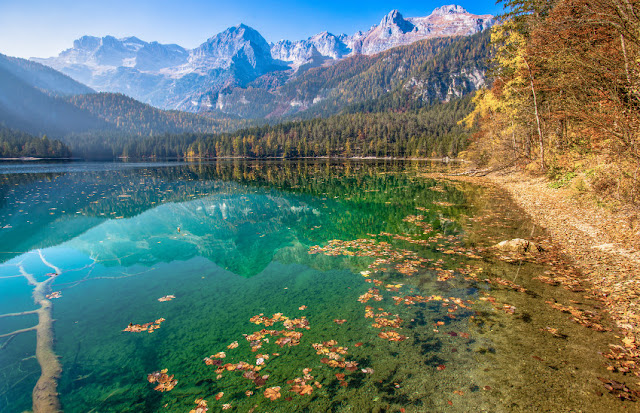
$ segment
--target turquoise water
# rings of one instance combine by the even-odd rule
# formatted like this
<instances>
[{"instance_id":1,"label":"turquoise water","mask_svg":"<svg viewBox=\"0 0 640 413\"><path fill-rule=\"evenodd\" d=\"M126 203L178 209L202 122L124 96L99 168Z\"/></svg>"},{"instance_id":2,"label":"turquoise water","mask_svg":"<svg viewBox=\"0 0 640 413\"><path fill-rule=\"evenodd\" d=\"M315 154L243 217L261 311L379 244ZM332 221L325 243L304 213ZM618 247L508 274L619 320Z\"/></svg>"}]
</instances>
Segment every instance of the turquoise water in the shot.
<instances>
[{"instance_id":1,"label":"turquoise water","mask_svg":"<svg viewBox=\"0 0 640 413\"><path fill-rule=\"evenodd\" d=\"M596 352L605 352L612 333L595 333L572 322L545 304L545 300L577 300L592 309L598 305L580 295L532 279L550 268L534 263L509 264L497 260L483 249L503 239L543 235L496 190L420 177L422 172L444 167L420 162L227 162L203 164L72 164L0 166L0 314L34 310L32 291L20 269L43 281L52 270L49 263L61 270L51 286L63 296L52 299L56 351L64 368L58 388L63 409L68 412L186 412L196 408L195 399L206 398L210 410L291 412L363 411L598 411L620 407L615 397L603 394L597 377L609 374ZM31 409L31 392L41 372L34 355L36 333L30 331L0 342L0 412L17 412ZM306 318L309 328L286 329L282 321L270 326L249 321L259 313L269 318L278 312L291 319ZM0 336L36 324L36 315L0 318ZM164 369L178 381L172 391L158 392L146 375ZM224 350L221 366L246 362L241 369L215 372L220 366L205 364L204 359ZM153 322L165 319L153 334L121 331L129 325ZM529 290L525 294L490 281L496 278L514 280ZM488 296L518 308L511 315L481 298ZM278 345L278 339L293 331L301 334L298 345ZM297 377L311 385L311 394L291 392ZM244 337L262 329L278 330L260 337L261 348ZM267 380L260 384L243 376L248 364ZM331 240L359 241L330 255ZM539 331L548 324L563 330L563 339ZM392 330L407 339L393 342L379 335ZM280 386L280 396L272 402L263 392ZM344 364L334 367L326 362L333 357ZM365 296L373 288L380 301ZM346 354L328 352L340 345ZM376 322L389 322L395 326L371 326ZM176 297L169 301L157 301L168 294Z\"/></svg>"}]
</instances>

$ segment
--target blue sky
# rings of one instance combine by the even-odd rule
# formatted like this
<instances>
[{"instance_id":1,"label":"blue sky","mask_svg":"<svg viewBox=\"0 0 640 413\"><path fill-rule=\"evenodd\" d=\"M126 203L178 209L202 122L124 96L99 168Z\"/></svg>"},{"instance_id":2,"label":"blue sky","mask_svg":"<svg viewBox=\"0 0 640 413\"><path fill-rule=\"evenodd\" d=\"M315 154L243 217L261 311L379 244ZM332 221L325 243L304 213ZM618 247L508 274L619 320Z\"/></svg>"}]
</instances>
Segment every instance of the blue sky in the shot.
<instances>
[{"instance_id":1,"label":"blue sky","mask_svg":"<svg viewBox=\"0 0 640 413\"><path fill-rule=\"evenodd\" d=\"M214 0L184 0L180 1L156 0L0 0L0 53L21 57L50 57L72 46L72 41L84 35L104 36L111 35L118 37L136 36L146 41L158 41L162 43L176 43L187 48L193 48L229 26L244 23L256 29L270 42L282 39L297 40L306 38L325 30L335 34L345 33L352 34L358 30L366 30L372 25L377 24L386 13L396 8L406 17L427 15L436 7L446 4L453 4L451 0L426 0L421 2L402 0L339 1L335 0L300 1L284 0L273 1L247 0L218 1ZM498 14L502 6L496 6L493 1L459 1L455 2L474 14Z\"/></svg>"}]
</instances>

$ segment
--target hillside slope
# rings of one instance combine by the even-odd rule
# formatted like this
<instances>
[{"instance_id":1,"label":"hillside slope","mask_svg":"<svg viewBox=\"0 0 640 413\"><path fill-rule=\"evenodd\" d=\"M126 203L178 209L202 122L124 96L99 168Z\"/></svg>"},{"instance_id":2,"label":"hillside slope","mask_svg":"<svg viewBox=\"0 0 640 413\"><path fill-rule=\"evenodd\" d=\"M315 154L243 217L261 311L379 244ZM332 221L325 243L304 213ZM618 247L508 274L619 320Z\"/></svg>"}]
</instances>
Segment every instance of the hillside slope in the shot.
<instances>
[{"instance_id":1,"label":"hillside slope","mask_svg":"<svg viewBox=\"0 0 640 413\"><path fill-rule=\"evenodd\" d=\"M94 93L94 90L76 81L70 77L47 66L24 59L6 56L0 53L0 67L22 81L48 94L61 96Z\"/></svg>"},{"instance_id":2,"label":"hillside slope","mask_svg":"<svg viewBox=\"0 0 640 413\"><path fill-rule=\"evenodd\" d=\"M484 85L489 51L490 32L486 31L472 36L440 38L420 41L407 46L398 47L373 56L358 55L347 58L329 66L311 69L286 82L270 76L261 77L244 88L231 88L207 97L210 102L201 113L213 112L238 115L247 118L273 118L326 116L336 114L355 104L367 102L393 94L408 102L418 101L422 104L429 104L436 101L447 101L473 91Z\"/></svg>"}]
</instances>

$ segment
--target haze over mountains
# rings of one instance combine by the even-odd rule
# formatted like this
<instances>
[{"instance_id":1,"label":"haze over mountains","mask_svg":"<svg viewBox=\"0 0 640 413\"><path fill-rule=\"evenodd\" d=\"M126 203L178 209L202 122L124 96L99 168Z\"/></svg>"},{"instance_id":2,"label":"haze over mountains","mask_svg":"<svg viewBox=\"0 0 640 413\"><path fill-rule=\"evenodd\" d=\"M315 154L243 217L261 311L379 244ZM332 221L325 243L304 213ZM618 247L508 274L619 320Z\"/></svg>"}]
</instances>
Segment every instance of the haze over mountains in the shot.
<instances>
[{"instance_id":1,"label":"haze over mountains","mask_svg":"<svg viewBox=\"0 0 640 413\"><path fill-rule=\"evenodd\" d=\"M290 94L284 100L277 89L287 82L298 78L311 68L330 65L350 57L373 55L397 46L407 45L423 39L474 34L492 25L494 21L491 15L472 15L459 6L450 5L438 8L426 17L405 18L395 9L366 32L358 32L350 36L324 32L300 41L283 40L270 45L256 30L242 24L228 28L191 51L174 44L149 43L133 37L119 39L109 36L101 38L85 36L75 41L72 48L64 51L58 56L45 59L31 59L56 69L98 91L119 92L162 109L177 109L192 112L217 112L221 114L248 117L271 116L295 113L310 108L324 99L321 95L301 97ZM259 102L266 108L258 113L246 110L243 106ZM238 89L247 90L249 93L238 93Z\"/></svg>"},{"instance_id":2,"label":"haze over mountains","mask_svg":"<svg viewBox=\"0 0 640 413\"><path fill-rule=\"evenodd\" d=\"M302 41L281 41L271 45L255 30L243 24L226 29L190 51L179 46L145 42L135 37L124 38L83 36L56 58L34 59L48 64L0 55L0 157L64 157L69 155L86 159L113 159L121 156L166 158L230 156L276 157L354 155L407 156L456 155L467 139L457 124L470 110L468 94L485 85L490 34L486 28L493 24L492 16L474 16L458 6L442 6L426 17L405 18L395 9L367 32L338 36L324 32ZM44 141L43 136L59 141Z\"/></svg>"}]
</instances>

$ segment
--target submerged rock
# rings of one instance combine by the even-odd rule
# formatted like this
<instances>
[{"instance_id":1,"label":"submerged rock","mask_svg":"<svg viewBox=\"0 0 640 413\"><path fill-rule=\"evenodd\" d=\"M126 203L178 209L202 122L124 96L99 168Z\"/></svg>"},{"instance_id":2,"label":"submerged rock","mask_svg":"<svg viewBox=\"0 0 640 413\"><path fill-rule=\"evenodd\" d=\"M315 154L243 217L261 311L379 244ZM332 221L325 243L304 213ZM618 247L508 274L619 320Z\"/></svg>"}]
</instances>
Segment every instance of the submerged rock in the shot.
<instances>
[{"instance_id":1,"label":"submerged rock","mask_svg":"<svg viewBox=\"0 0 640 413\"><path fill-rule=\"evenodd\" d=\"M527 253L536 253L544 251L542 247L530 241L524 239L516 238L517 239L507 240L503 241L497 244L492 247L502 251L506 252Z\"/></svg>"}]
</instances>

